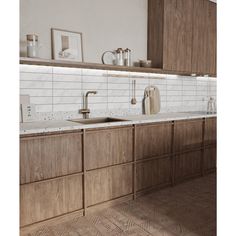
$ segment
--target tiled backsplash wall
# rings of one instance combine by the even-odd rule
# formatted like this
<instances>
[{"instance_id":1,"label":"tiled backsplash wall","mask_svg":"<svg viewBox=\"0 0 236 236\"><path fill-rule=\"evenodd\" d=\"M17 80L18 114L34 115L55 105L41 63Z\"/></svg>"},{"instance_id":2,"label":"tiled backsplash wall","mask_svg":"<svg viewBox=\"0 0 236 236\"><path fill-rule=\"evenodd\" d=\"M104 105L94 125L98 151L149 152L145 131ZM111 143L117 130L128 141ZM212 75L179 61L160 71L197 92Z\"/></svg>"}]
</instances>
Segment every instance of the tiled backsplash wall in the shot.
<instances>
[{"instance_id":1,"label":"tiled backsplash wall","mask_svg":"<svg viewBox=\"0 0 236 236\"><path fill-rule=\"evenodd\" d=\"M65 119L79 117L83 117L77 112L83 105L83 94L90 90L96 90L98 94L89 96L89 107L91 111L91 116L106 116L117 115L138 114L142 114L142 101L145 88L150 85L154 85L159 88L161 96L161 112L195 111L206 110L209 97L216 98L216 79L204 77L193 77L170 75L114 71L55 67L24 65L20 65L20 94L24 95L26 94L30 95L30 102L36 104L37 120L50 119ZM131 102L132 92L131 86L132 80L136 80L136 94L137 104L132 106Z\"/></svg>"}]
</instances>

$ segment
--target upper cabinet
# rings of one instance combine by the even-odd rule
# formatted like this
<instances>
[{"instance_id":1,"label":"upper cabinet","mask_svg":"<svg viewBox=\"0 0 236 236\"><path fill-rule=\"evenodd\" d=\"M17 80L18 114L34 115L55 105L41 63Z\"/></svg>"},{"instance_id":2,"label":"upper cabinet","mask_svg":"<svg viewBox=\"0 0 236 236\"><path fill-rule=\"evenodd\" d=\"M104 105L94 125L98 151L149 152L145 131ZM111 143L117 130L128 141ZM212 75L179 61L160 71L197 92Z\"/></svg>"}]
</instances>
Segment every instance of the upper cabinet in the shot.
<instances>
[{"instance_id":1,"label":"upper cabinet","mask_svg":"<svg viewBox=\"0 0 236 236\"><path fill-rule=\"evenodd\" d=\"M174 71L177 73L184 73L182 72L201 74L216 75L216 4L207 0L149 0L148 5L148 58L153 61L153 66L159 68L166 70Z\"/></svg>"}]
</instances>

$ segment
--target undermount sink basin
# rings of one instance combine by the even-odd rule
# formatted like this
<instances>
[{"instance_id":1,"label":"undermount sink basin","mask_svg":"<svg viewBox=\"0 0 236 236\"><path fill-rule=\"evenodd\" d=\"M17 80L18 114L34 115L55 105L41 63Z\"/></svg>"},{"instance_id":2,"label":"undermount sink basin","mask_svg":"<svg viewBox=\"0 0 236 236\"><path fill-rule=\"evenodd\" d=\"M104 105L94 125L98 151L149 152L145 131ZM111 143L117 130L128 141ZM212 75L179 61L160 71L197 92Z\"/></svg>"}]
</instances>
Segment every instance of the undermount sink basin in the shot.
<instances>
[{"instance_id":1,"label":"undermount sink basin","mask_svg":"<svg viewBox=\"0 0 236 236\"><path fill-rule=\"evenodd\" d=\"M100 118L96 118L82 119L78 119L70 120L70 121L83 124L91 124L106 123L115 122L126 121L128 120L116 118L106 117L102 117Z\"/></svg>"}]
</instances>

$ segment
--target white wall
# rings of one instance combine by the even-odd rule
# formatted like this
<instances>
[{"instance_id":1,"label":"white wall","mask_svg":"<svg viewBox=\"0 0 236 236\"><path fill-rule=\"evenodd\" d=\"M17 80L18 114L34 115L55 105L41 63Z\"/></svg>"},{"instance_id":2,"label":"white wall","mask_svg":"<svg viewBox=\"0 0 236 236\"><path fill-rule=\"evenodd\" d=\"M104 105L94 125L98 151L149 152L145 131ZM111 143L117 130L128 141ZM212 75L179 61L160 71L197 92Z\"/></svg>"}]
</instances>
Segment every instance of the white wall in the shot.
<instances>
[{"instance_id":1,"label":"white wall","mask_svg":"<svg viewBox=\"0 0 236 236\"><path fill-rule=\"evenodd\" d=\"M39 39L42 46L40 53L40 57L45 58L51 58L51 43L50 28L58 28L81 32L83 33L84 45L84 56L86 62L101 62L101 56L104 51L111 50L121 47L126 48L131 48L133 61L139 59L146 58L147 48L147 0L61 0L20 0L20 29L21 51L21 56L25 56L26 52L25 42L26 34L35 33L39 35Z\"/></svg>"}]
</instances>

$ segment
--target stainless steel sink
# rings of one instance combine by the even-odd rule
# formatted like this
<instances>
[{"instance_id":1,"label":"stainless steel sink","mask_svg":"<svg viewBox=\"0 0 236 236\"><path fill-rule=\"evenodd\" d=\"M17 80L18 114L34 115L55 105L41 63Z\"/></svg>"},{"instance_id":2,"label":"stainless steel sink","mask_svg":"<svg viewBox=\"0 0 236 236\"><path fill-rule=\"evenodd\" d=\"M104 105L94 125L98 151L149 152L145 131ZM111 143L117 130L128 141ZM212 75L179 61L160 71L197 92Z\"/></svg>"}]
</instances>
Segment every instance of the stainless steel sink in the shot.
<instances>
[{"instance_id":1,"label":"stainless steel sink","mask_svg":"<svg viewBox=\"0 0 236 236\"><path fill-rule=\"evenodd\" d=\"M115 122L128 121L124 119L115 118L107 117L98 117L100 118L96 118L82 119L78 119L68 120L70 121L83 124L92 124L107 123Z\"/></svg>"}]
</instances>

